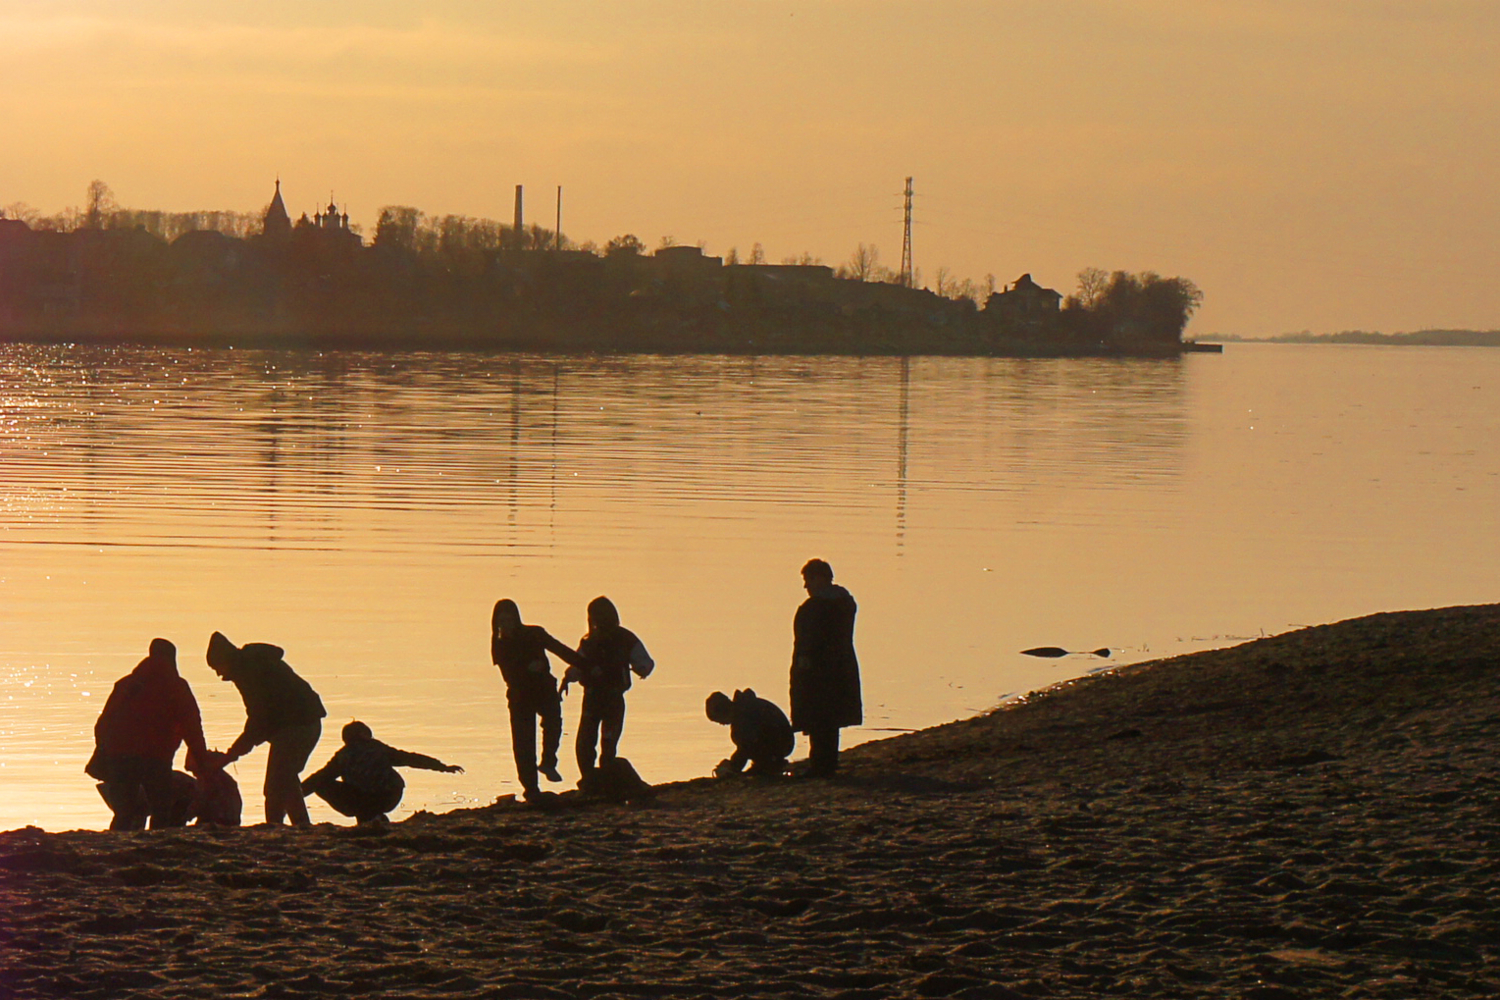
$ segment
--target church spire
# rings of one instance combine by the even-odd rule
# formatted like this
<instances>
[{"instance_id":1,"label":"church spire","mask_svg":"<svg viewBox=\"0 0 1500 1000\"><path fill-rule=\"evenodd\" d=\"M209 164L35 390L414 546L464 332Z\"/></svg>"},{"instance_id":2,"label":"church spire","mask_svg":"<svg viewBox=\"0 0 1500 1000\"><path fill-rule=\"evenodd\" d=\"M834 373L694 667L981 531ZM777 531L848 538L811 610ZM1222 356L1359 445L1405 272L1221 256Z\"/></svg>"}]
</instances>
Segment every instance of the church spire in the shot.
<instances>
[{"instance_id":1,"label":"church spire","mask_svg":"<svg viewBox=\"0 0 1500 1000\"><path fill-rule=\"evenodd\" d=\"M291 223L280 192L279 175L276 180L275 192L263 218L262 234L270 237L288 235L291 229Z\"/></svg>"}]
</instances>

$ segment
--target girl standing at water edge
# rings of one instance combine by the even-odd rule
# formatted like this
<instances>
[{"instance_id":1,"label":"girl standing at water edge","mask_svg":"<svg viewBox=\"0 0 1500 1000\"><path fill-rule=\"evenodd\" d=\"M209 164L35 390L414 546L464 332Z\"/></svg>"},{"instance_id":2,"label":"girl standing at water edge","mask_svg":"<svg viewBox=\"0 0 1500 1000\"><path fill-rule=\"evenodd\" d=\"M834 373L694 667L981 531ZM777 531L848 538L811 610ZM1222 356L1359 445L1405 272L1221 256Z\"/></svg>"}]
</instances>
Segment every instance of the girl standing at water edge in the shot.
<instances>
[{"instance_id":1,"label":"girl standing at water edge","mask_svg":"<svg viewBox=\"0 0 1500 1000\"><path fill-rule=\"evenodd\" d=\"M644 680L656 666L639 637L621 625L618 611L609 598L600 595L587 606L589 631L580 642L578 651L586 660L586 665L570 667L563 677L562 693L575 680L584 687L582 711L575 746L582 786L593 773L597 741L599 765L603 767L616 758L625 715L625 693L632 684L632 670Z\"/></svg>"},{"instance_id":2,"label":"girl standing at water edge","mask_svg":"<svg viewBox=\"0 0 1500 1000\"><path fill-rule=\"evenodd\" d=\"M518 607L512 599L502 599L495 604L492 614L491 637L492 662L499 668L505 681L514 760L525 798L533 801L539 796L538 773L557 783L563 779L557 769L557 754L561 737L561 700L547 653L551 652L572 666L582 666L585 661L579 654L554 638L541 626L523 624ZM540 767L537 762L536 721L539 716L541 721L542 755Z\"/></svg>"}]
</instances>

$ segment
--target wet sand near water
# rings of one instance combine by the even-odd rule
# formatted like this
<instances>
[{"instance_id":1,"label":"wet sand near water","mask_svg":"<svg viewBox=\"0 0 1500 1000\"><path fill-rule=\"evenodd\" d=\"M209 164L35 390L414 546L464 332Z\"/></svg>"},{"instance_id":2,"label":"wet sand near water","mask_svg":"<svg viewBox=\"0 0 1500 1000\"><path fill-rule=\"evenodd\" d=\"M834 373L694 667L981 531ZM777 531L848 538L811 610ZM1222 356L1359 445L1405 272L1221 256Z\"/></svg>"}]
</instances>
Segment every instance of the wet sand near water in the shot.
<instances>
[{"instance_id":1,"label":"wet sand near water","mask_svg":"<svg viewBox=\"0 0 1500 1000\"><path fill-rule=\"evenodd\" d=\"M0 994L24 997L731 997L864 999L916 997L1500 997L1500 606L1377 615L1093 676L977 718L854 748L835 781L702 780L663 786L650 802L530 808L508 802L375 828L188 830L122 834L25 830L0 834Z\"/></svg>"}]
</instances>

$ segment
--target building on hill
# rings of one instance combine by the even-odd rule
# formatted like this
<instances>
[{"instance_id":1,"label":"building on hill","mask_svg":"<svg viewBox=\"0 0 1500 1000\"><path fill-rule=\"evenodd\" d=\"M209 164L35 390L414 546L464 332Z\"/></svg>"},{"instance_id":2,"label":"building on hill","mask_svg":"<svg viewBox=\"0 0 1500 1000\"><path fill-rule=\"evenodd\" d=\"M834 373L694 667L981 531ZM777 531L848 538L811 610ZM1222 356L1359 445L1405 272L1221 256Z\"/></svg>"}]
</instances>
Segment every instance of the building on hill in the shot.
<instances>
[{"instance_id":1,"label":"building on hill","mask_svg":"<svg viewBox=\"0 0 1500 1000\"><path fill-rule=\"evenodd\" d=\"M361 236L350 228L348 211L340 212L337 205L331 200L323 211L315 213L310 222L304 214L299 220L296 228L300 230L306 228L316 233L330 243L351 248L357 248L363 245Z\"/></svg>"},{"instance_id":2,"label":"building on hill","mask_svg":"<svg viewBox=\"0 0 1500 1000\"><path fill-rule=\"evenodd\" d=\"M696 270L717 270L724 264L721 257L705 255L702 249L695 245L674 245L657 249L652 256L661 266L677 272Z\"/></svg>"},{"instance_id":3,"label":"building on hill","mask_svg":"<svg viewBox=\"0 0 1500 1000\"><path fill-rule=\"evenodd\" d=\"M347 211L340 213L335 203L331 200L329 204L323 212L314 214L313 223L317 228L329 231L349 231L349 217Z\"/></svg>"},{"instance_id":4,"label":"building on hill","mask_svg":"<svg viewBox=\"0 0 1500 1000\"><path fill-rule=\"evenodd\" d=\"M1062 295L1055 290L1041 286L1032 279L1030 273L1026 273L1002 291L989 296L985 304L985 314L1009 322L1032 323L1054 318L1060 312Z\"/></svg>"}]
</instances>

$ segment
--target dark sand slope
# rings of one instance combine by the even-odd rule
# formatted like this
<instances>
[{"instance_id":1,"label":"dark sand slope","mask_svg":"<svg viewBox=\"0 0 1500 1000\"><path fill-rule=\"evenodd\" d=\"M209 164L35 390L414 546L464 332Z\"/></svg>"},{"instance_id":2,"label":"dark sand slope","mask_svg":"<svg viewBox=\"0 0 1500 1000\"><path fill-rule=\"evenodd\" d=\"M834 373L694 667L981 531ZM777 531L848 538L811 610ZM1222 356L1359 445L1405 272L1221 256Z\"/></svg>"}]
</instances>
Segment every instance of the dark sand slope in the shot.
<instances>
[{"instance_id":1,"label":"dark sand slope","mask_svg":"<svg viewBox=\"0 0 1500 1000\"><path fill-rule=\"evenodd\" d=\"M652 807L598 806L545 813L505 805L412 820L382 832L337 828L138 834L9 832L0 836L0 993L22 996L801 997L1427 997L1500 996L1500 868L1496 754L1500 729L1500 607L1476 607L1375 616L1101 675L990 715L858 748L837 783L692 782L665 788Z\"/></svg>"}]
</instances>

